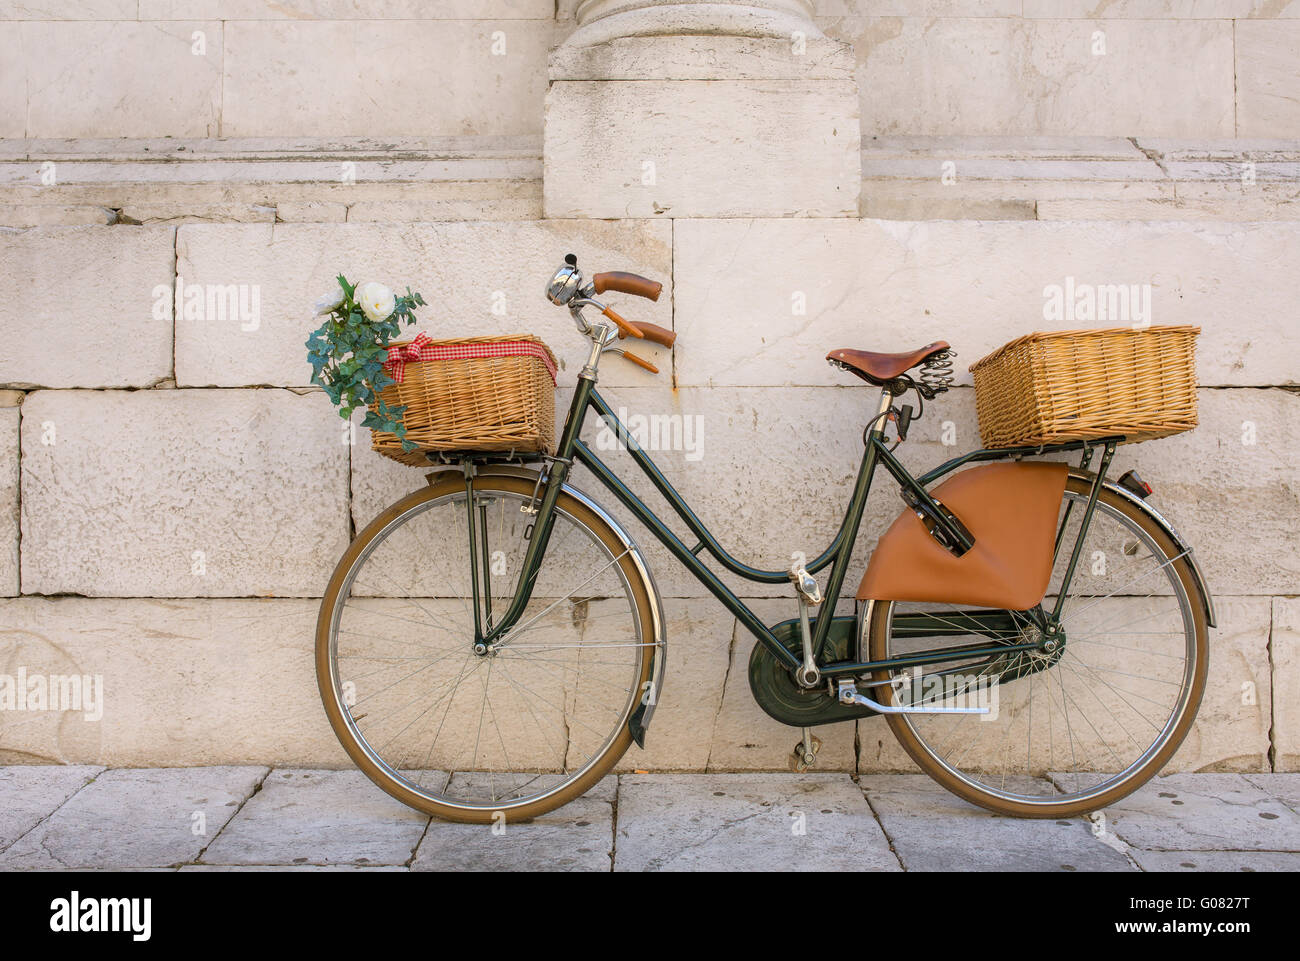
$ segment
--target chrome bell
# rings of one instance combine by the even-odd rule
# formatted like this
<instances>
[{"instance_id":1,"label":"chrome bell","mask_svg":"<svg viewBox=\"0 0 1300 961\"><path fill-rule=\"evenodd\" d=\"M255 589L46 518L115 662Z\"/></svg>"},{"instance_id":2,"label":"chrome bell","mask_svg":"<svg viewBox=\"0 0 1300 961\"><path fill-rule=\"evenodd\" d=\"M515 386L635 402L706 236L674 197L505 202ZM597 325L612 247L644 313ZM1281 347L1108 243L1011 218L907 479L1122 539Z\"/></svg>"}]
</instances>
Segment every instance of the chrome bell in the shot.
<instances>
[{"instance_id":1,"label":"chrome bell","mask_svg":"<svg viewBox=\"0 0 1300 961\"><path fill-rule=\"evenodd\" d=\"M565 306L577 295L582 284L582 276L576 265L576 255L570 254L565 258L566 263L557 271L546 287L546 296L551 302L559 306Z\"/></svg>"}]
</instances>

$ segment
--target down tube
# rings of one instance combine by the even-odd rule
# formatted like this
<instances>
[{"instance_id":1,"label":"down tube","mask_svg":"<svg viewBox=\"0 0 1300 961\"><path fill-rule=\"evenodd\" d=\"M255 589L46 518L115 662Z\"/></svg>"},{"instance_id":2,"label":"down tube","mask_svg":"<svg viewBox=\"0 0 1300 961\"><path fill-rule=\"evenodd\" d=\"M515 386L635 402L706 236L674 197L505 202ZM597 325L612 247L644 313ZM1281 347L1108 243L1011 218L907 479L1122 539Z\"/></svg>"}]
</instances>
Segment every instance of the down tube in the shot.
<instances>
[{"instance_id":1,"label":"down tube","mask_svg":"<svg viewBox=\"0 0 1300 961\"><path fill-rule=\"evenodd\" d=\"M668 549L776 658L793 671L801 662L780 643L765 624L706 566L681 541L582 441L574 439L572 450L574 459L589 469Z\"/></svg>"}]
</instances>

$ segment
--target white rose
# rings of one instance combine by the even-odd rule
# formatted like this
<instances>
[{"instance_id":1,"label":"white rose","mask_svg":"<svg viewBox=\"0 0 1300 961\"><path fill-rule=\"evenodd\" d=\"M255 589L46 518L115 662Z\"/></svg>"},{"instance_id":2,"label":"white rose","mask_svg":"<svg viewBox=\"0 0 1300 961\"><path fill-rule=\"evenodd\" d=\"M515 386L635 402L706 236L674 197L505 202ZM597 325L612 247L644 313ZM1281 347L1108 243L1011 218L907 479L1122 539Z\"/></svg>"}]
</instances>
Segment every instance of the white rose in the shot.
<instances>
[{"instance_id":1,"label":"white rose","mask_svg":"<svg viewBox=\"0 0 1300 961\"><path fill-rule=\"evenodd\" d=\"M392 291L385 286L376 282L369 282L358 286L355 293L357 302L367 318L373 322L378 322L384 320L392 314L396 305L395 297Z\"/></svg>"},{"instance_id":2,"label":"white rose","mask_svg":"<svg viewBox=\"0 0 1300 961\"><path fill-rule=\"evenodd\" d=\"M340 306L345 301L345 295L341 286L336 286L333 291L327 293L318 299L313 306L314 316L319 316L331 312Z\"/></svg>"}]
</instances>

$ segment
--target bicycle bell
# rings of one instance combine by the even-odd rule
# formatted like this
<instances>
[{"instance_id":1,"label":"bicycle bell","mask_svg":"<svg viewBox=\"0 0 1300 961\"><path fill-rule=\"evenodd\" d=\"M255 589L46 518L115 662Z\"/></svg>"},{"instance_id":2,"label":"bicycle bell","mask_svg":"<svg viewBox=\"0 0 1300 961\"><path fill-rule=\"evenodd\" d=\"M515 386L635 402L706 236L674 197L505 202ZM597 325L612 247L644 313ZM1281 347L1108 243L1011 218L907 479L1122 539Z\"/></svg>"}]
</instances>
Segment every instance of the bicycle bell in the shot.
<instances>
[{"instance_id":1,"label":"bicycle bell","mask_svg":"<svg viewBox=\"0 0 1300 961\"><path fill-rule=\"evenodd\" d=\"M582 283L582 276L577 267L577 259L575 255L570 254L565 257L565 263L555 274L547 286L546 295L551 302L560 306L567 305L578 293Z\"/></svg>"}]
</instances>

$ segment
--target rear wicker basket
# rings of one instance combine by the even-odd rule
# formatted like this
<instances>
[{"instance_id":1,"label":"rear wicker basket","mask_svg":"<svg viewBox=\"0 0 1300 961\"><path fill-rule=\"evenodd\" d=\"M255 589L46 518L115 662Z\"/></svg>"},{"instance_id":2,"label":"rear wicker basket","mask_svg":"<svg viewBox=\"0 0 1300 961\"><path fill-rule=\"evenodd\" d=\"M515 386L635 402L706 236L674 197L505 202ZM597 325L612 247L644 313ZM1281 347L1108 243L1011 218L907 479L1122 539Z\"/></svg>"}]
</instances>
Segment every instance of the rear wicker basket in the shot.
<instances>
[{"instance_id":1,"label":"rear wicker basket","mask_svg":"<svg viewBox=\"0 0 1300 961\"><path fill-rule=\"evenodd\" d=\"M386 405L406 407L403 417L407 439L418 445L416 450L407 452L393 432L372 430L372 450L412 467L428 465L428 452L488 451L508 453L551 452L555 446L554 357L541 339L528 335L426 341L425 350L439 359L405 361L402 382L389 385L380 394ZM501 352L495 356L447 356L478 353ZM407 347L411 340L391 343L390 348Z\"/></svg>"},{"instance_id":2,"label":"rear wicker basket","mask_svg":"<svg viewBox=\"0 0 1300 961\"><path fill-rule=\"evenodd\" d=\"M1128 443L1189 431L1197 425L1195 342L1199 326L1168 326L1143 329L1116 328L1029 334L1011 342L972 365L982 444L991 448L1031 445L1122 435Z\"/></svg>"}]
</instances>

